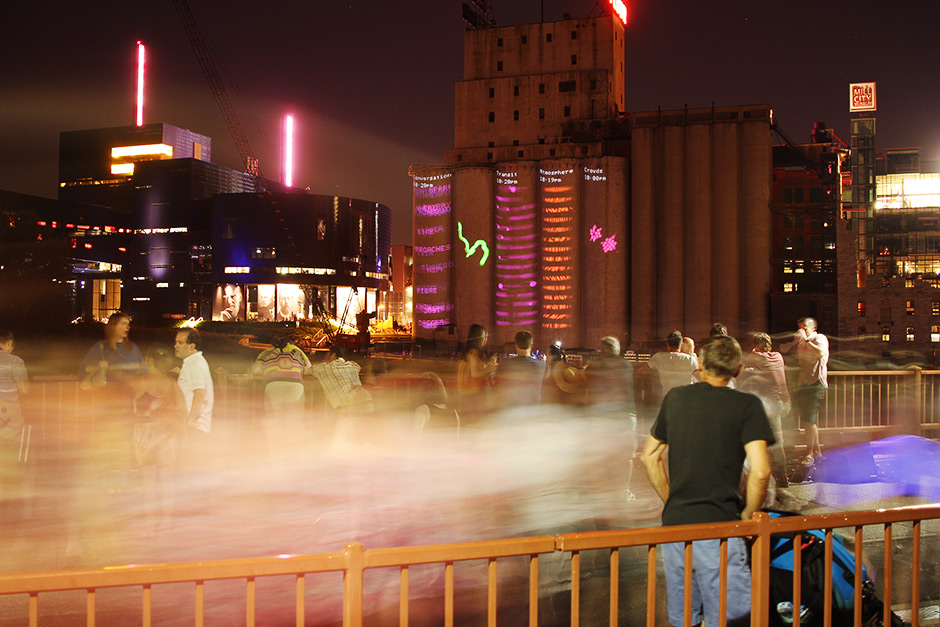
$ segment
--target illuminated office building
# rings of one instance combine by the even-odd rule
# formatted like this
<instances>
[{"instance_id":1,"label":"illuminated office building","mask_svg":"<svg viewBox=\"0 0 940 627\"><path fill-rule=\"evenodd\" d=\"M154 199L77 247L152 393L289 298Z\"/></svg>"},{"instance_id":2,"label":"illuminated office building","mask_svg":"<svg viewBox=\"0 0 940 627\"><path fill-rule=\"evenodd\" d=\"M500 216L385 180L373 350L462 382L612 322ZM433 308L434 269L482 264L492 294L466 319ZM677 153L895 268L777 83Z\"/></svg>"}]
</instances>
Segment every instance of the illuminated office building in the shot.
<instances>
[{"instance_id":1,"label":"illuminated office building","mask_svg":"<svg viewBox=\"0 0 940 627\"><path fill-rule=\"evenodd\" d=\"M902 354L901 359L938 364L940 344L940 163L921 160L920 149L886 150L875 162L874 204L870 212L845 213L853 229L840 229L840 257L845 250L849 271L840 275L839 296L840 313L839 326L845 347L873 354Z\"/></svg>"},{"instance_id":2,"label":"illuminated office building","mask_svg":"<svg viewBox=\"0 0 940 627\"><path fill-rule=\"evenodd\" d=\"M342 197L312 195L211 163L211 139L189 130L158 124L67 132L60 135L60 200L109 208L112 225L70 225L86 234L108 234L107 241L118 248L121 263L93 265L100 276L84 283L87 293L80 294L82 315L100 318L118 307L139 318L283 321L325 316L345 319L353 326L359 311L385 313L388 288L391 228L389 208L378 203ZM82 240L92 250L91 240Z\"/></svg>"},{"instance_id":3,"label":"illuminated office building","mask_svg":"<svg viewBox=\"0 0 940 627\"><path fill-rule=\"evenodd\" d=\"M81 202L105 206L131 214L134 208L134 190L138 187L134 180L135 166L145 162L189 158L207 162L211 162L211 138L189 130L162 123L153 123L140 126L129 126L61 132L59 148L59 200Z\"/></svg>"},{"instance_id":4,"label":"illuminated office building","mask_svg":"<svg viewBox=\"0 0 940 627\"><path fill-rule=\"evenodd\" d=\"M837 232L841 217L841 181L844 175L843 165L848 155L848 148L822 123L817 123L812 133L812 143L796 144L788 142L773 146L773 191L771 208L773 223L771 305L770 333L784 333L795 329L796 321L807 316L816 318L821 328L834 334L838 321L837 288L838 284Z\"/></svg>"},{"instance_id":5,"label":"illuminated office building","mask_svg":"<svg viewBox=\"0 0 940 627\"><path fill-rule=\"evenodd\" d=\"M376 313L377 318L384 319L388 305L391 247L391 210L383 204L353 198L295 193L221 194L212 198L212 311L199 311L202 317L225 321L234 320L283 321L325 317L340 321L348 332L355 332L356 316L359 312Z\"/></svg>"},{"instance_id":6,"label":"illuminated office building","mask_svg":"<svg viewBox=\"0 0 940 627\"><path fill-rule=\"evenodd\" d=\"M461 340L470 324L484 324L498 343L510 341L519 329L532 332L539 347L560 340L565 346L596 346L599 337L611 334L636 347L655 342L676 327L698 338L718 319L734 328L764 328L767 322L770 238L771 111L766 105L626 114L624 104L624 25L613 14L594 18L516 26L474 28L466 31L464 80L456 85L455 143L441 165L412 167L414 223L414 335L432 340L440 328L455 329Z\"/></svg>"}]
</instances>

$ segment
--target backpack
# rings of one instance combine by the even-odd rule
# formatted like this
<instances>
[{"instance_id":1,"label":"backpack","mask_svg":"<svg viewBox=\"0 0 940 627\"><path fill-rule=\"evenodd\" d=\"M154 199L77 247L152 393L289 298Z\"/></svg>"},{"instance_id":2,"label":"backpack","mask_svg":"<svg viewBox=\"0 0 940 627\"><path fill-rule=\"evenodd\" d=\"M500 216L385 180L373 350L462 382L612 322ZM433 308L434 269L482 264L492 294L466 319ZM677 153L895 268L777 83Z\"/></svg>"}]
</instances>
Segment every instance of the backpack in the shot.
<instances>
[{"instance_id":1,"label":"backpack","mask_svg":"<svg viewBox=\"0 0 940 627\"><path fill-rule=\"evenodd\" d=\"M808 530L800 533L801 575L801 625L808 627L824 625L825 600L824 596L825 576L825 532L818 530ZM797 611L793 606L793 536L786 534L775 534L771 540L770 599L768 625L782 627L793 623L792 616ZM832 627L852 627L854 619L854 581L856 564L853 553L847 549L841 536L833 533L832 554ZM883 620L884 610L883 602L878 598L867 571L862 564L862 624L866 626L885 627ZM905 623L892 612L890 627L902 627ZM772 511L771 516L775 517L781 515Z\"/></svg>"}]
</instances>

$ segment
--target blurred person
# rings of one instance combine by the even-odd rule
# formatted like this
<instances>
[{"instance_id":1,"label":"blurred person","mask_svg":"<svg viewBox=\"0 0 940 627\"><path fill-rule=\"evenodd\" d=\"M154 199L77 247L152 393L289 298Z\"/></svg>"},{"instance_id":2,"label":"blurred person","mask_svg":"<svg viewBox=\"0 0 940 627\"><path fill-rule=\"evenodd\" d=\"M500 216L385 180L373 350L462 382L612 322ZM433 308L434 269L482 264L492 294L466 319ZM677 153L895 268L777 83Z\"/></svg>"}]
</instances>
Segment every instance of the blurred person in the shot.
<instances>
[{"instance_id":1,"label":"blurred person","mask_svg":"<svg viewBox=\"0 0 940 627\"><path fill-rule=\"evenodd\" d=\"M637 436L636 431L637 417L635 400L633 364L623 358L619 340L611 336L607 336L600 339L600 356L585 367L584 372L587 381L588 405L595 417L611 418L623 423L622 433L623 439L620 447L623 472L624 488L627 500L635 500L635 496L630 487L632 479L634 460L637 448Z\"/></svg>"},{"instance_id":2,"label":"blurred person","mask_svg":"<svg viewBox=\"0 0 940 627\"><path fill-rule=\"evenodd\" d=\"M109 317L104 329L105 338L91 347L81 365L81 370L86 376L103 372L106 386L127 388L130 393L139 382L139 378L147 371L139 347L128 339L131 326L131 317L123 312L115 312Z\"/></svg>"},{"instance_id":3,"label":"blurred person","mask_svg":"<svg viewBox=\"0 0 940 627\"><path fill-rule=\"evenodd\" d=\"M141 378L147 371L142 355L137 345L130 341L131 317L124 312L113 312L104 327L104 339L94 344L87 353L81 365L81 371L85 376L81 386L84 390L93 392L94 451L101 456L100 462L102 470L118 472L113 476L120 480L126 479L121 474L133 467L133 414L134 400L138 394Z\"/></svg>"},{"instance_id":4,"label":"blurred person","mask_svg":"<svg viewBox=\"0 0 940 627\"><path fill-rule=\"evenodd\" d=\"M520 331L515 335L514 342L517 355L502 360L498 365L495 375L496 390L499 408L505 408L537 405L541 403L541 390L546 368L545 362L532 356L533 336L529 331Z\"/></svg>"},{"instance_id":5,"label":"blurred person","mask_svg":"<svg viewBox=\"0 0 940 627\"><path fill-rule=\"evenodd\" d=\"M545 376L542 383L542 404L582 405L584 400L585 384L582 369L568 363L568 356L559 340L550 345L546 353Z\"/></svg>"},{"instance_id":6,"label":"blurred person","mask_svg":"<svg viewBox=\"0 0 940 627\"><path fill-rule=\"evenodd\" d=\"M808 454L802 461L805 466L812 465L816 457L822 456L817 426L819 410L825 401L828 389L827 374L827 366L829 358L829 342L826 336L818 332L816 319L809 317L798 320L798 329L792 342L780 347L787 352L796 349L799 365L799 387L797 391L796 404L803 427L807 430L809 437Z\"/></svg>"},{"instance_id":7,"label":"blurred person","mask_svg":"<svg viewBox=\"0 0 940 627\"><path fill-rule=\"evenodd\" d=\"M467 420L475 420L485 415L489 408L490 398L490 389L497 366L497 358L495 354L490 356L486 353L485 348L488 338L487 330L481 325L473 324L469 328L464 354L458 363L457 385L460 396L460 412Z\"/></svg>"},{"instance_id":8,"label":"blurred person","mask_svg":"<svg viewBox=\"0 0 940 627\"><path fill-rule=\"evenodd\" d=\"M682 338L682 342L680 346L680 352L690 355L695 355L695 342L691 337L685 336Z\"/></svg>"},{"instance_id":9,"label":"blurred person","mask_svg":"<svg viewBox=\"0 0 940 627\"><path fill-rule=\"evenodd\" d=\"M662 525L676 525L750 520L763 504L771 471L767 451L774 438L760 398L727 387L728 381L741 370L742 350L735 339L728 337L713 337L702 345L702 382L673 389L666 396L646 443L641 457L652 485L665 504L662 515ZM669 543L661 546L666 579L668 619L672 625L699 624L718 625L721 599L719 581L721 573L720 540L702 540L692 542L692 617L684 617L684 543ZM727 543L727 617L729 626L749 625L751 581L745 538L728 538ZM745 459L751 465L743 503L738 488Z\"/></svg>"},{"instance_id":10,"label":"blurred person","mask_svg":"<svg viewBox=\"0 0 940 627\"><path fill-rule=\"evenodd\" d=\"M744 355L741 372L737 378L739 391L755 394L762 400L774 434L776 442L769 450L771 457L773 477L778 487L784 487L788 485L782 423L783 418L790 413L791 405L786 380L784 360L781 354L772 350L771 337L765 333L759 332L751 335L752 350Z\"/></svg>"},{"instance_id":11,"label":"blurred person","mask_svg":"<svg viewBox=\"0 0 940 627\"><path fill-rule=\"evenodd\" d=\"M370 393L362 387L360 376L361 366L354 361L347 360L345 348L337 345L332 345L323 362L312 365L311 373L320 383L325 397L336 419L332 445L334 449L339 446L349 444L357 435L357 422L362 416L374 413L374 404Z\"/></svg>"},{"instance_id":12,"label":"blurred person","mask_svg":"<svg viewBox=\"0 0 940 627\"><path fill-rule=\"evenodd\" d=\"M272 338L272 346L259 354L252 366L252 374L261 375L264 384L265 414L264 427L272 460L278 460L278 452L287 448L300 453L304 441L305 405L305 392L303 375L312 371L311 362L305 353L291 341L285 333L279 333Z\"/></svg>"},{"instance_id":13,"label":"blurred person","mask_svg":"<svg viewBox=\"0 0 940 627\"><path fill-rule=\"evenodd\" d=\"M420 436L429 431L444 433L451 431L455 434L459 434L460 424L459 413L448 403L448 395L444 383L438 375L432 372L426 372L421 375L418 385L418 397L413 419L413 428L416 435Z\"/></svg>"},{"instance_id":14,"label":"blurred person","mask_svg":"<svg viewBox=\"0 0 940 627\"><path fill-rule=\"evenodd\" d=\"M315 364L311 367L312 374L319 380L327 401L332 409L339 411L349 410L356 405L357 399L356 389L361 387L360 372L361 368L358 363L346 359L347 354L344 348L337 345L332 345L323 362Z\"/></svg>"},{"instance_id":15,"label":"blurred person","mask_svg":"<svg viewBox=\"0 0 940 627\"><path fill-rule=\"evenodd\" d=\"M194 467L205 467L210 443L209 436L211 429L214 400L214 388L209 367L202 351L202 339L197 330L191 328L178 330L174 345L175 356L183 361L178 377L177 384L182 393L183 404L181 408L184 421L187 456Z\"/></svg>"},{"instance_id":16,"label":"blurred person","mask_svg":"<svg viewBox=\"0 0 940 627\"><path fill-rule=\"evenodd\" d=\"M30 429L25 420L20 401L22 395L28 394L29 390L28 374L23 359L13 354L15 346L15 339L12 330L0 327L0 509L0 520L7 522L19 519L19 500L22 496L22 484L24 479L29 450Z\"/></svg>"},{"instance_id":17,"label":"blurred person","mask_svg":"<svg viewBox=\"0 0 940 627\"><path fill-rule=\"evenodd\" d=\"M155 346L148 350L144 360L149 370L142 379L141 394L136 400L135 411L138 421L134 426L135 454L146 483L144 493L152 493L155 502L148 512L148 533L167 529L170 524L174 491L174 473L178 458L180 440L185 428L181 409L184 405L182 392L173 375L176 365L173 353L168 347Z\"/></svg>"},{"instance_id":18,"label":"blurred person","mask_svg":"<svg viewBox=\"0 0 940 627\"><path fill-rule=\"evenodd\" d=\"M712 326L709 333L709 337L725 336L729 336L727 328L724 324L716 322Z\"/></svg>"},{"instance_id":19,"label":"blurred person","mask_svg":"<svg viewBox=\"0 0 940 627\"><path fill-rule=\"evenodd\" d=\"M666 342L667 350L658 352L648 360L647 366L658 374L661 386L663 398L673 388L694 383L693 373L700 368L696 354L688 354L680 351L683 339L682 333L676 329L667 334Z\"/></svg>"}]
</instances>

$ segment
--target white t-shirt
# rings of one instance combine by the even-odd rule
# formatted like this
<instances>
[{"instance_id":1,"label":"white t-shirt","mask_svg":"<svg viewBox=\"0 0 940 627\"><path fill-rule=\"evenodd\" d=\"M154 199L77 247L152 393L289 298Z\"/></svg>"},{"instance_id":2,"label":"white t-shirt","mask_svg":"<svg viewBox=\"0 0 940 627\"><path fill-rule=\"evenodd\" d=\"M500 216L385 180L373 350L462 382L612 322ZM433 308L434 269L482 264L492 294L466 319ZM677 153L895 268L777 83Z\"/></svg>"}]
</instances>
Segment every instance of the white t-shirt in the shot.
<instances>
[{"instance_id":1,"label":"white t-shirt","mask_svg":"<svg viewBox=\"0 0 940 627\"><path fill-rule=\"evenodd\" d=\"M205 389L206 393L194 427L206 433L210 433L213 406L214 402L214 390L210 370L202 352L200 351L185 358L178 378L178 385L182 392L187 411L191 412L195 389Z\"/></svg>"},{"instance_id":2,"label":"white t-shirt","mask_svg":"<svg viewBox=\"0 0 940 627\"><path fill-rule=\"evenodd\" d=\"M663 395L673 388L694 383L693 372L699 368L697 357L692 354L668 351L662 351L653 355L648 362L648 366L659 374Z\"/></svg>"}]
</instances>

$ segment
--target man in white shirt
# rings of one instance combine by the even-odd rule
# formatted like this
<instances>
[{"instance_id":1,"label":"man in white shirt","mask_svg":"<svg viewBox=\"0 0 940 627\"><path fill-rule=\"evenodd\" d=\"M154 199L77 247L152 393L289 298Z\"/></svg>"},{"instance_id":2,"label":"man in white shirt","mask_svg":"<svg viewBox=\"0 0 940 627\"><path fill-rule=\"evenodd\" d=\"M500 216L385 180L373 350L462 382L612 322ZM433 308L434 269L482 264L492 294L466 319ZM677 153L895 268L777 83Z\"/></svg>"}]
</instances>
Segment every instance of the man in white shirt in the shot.
<instances>
[{"instance_id":1,"label":"man in white shirt","mask_svg":"<svg viewBox=\"0 0 940 627\"><path fill-rule=\"evenodd\" d=\"M177 332L174 348L176 356L184 361L178 379L178 385L184 398L185 422L190 440L196 439L195 446L199 446L198 441L203 440L210 431L214 401L214 390L209 367L201 351L201 337L195 329L183 329Z\"/></svg>"},{"instance_id":2,"label":"man in white shirt","mask_svg":"<svg viewBox=\"0 0 940 627\"><path fill-rule=\"evenodd\" d=\"M680 331L674 330L666 337L667 351L661 351L653 355L647 362L647 366L659 375L663 397L670 390L675 387L694 383L693 374L699 367L698 360L695 354L681 352L683 337Z\"/></svg>"},{"instance_id":3,"label":"man in white shirt","mask_svg":"<svg viewBox=\"0 0 940 627\"><path fill-rule=\"evenodd\" d=\"M803 461L804 465L811 465L817 457L822 455L817 426L819 410L825 401L828 389L827 374L827 366L829 358L829 345L828 338L817 331L817 323L815 319L809 317L798 320L798 329L794 336L793 342L780 348L788 352L796 347L800 370L799 385L796 402L802 424L809 436L808 455Z\"/></svg>"}]
</instances>

